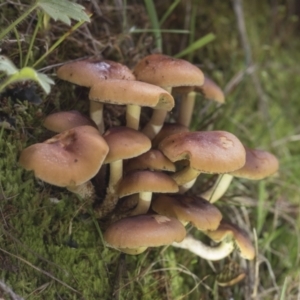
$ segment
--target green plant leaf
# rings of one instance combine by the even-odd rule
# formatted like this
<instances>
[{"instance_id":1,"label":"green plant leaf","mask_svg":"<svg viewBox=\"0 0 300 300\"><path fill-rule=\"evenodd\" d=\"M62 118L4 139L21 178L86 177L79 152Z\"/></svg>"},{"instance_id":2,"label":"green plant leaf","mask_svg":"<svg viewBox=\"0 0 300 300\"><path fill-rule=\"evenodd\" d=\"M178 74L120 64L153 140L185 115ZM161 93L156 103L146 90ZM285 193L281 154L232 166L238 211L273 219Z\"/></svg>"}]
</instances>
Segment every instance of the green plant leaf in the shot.
<instances>
[{"instance_id":1,"label":"green plant leaf","mask_svg":"<svg viewBox=\"0 0 300 300\"><path fill-rule=\"evenodd\" d=\"M74 19L78 21L85 21L89 22L90 20L89 16L85 13L84 8L84 7L78 4L71 2L67 0L39 0L38 2L38 6L43 9L43 11L56 21L57 20L59 20L69 25L71 24L71 19Z\"/></svg>"},{"instance_id":2,"label":"green plant leaf","mask_svg":"<svg viewBox=\"0 0 300 300\"><path fill-rule=\"evenodd\" d=\"M54 82L51 78L44 74L36 71L32 68L28 67L25 67L20 70L18 70L15 66L9 59L4 56L0 56L0 72L2 71L9 75L1 84L0 82L0 92L6 87L10 84L15 82L27 80L32 80L38 83L42 88L45 92L47 94L50 92L51 88L51 84L54 84Z\"/></svg>"},{"instance_id":3,"label":"green plant leaf","mask_svg":"<svg viewBox=\"0 0 300 300\"><path fill-rule=\"evenodd\" d=\"M14 64L6 57L1 55L0 58L0 72L4 72L8 75L12 75L19 71L18 70Z\"/></svg>"}]
</instances>

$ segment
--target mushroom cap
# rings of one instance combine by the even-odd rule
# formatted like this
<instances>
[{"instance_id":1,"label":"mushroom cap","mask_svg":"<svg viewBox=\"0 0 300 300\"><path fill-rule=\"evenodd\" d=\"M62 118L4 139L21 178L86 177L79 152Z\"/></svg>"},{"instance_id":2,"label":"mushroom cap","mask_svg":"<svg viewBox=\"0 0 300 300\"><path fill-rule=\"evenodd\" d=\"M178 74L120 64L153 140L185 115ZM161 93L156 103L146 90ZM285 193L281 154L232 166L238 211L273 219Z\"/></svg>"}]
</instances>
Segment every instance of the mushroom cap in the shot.
<instances>
[{"instance_id":1,"label":"mushroom cap","mask_svg":"<svg viewBox=\"0 0 300 300\"><path fill-rule=\"evenodd\" d=\"M89 180L97 174L108 152L108 146L95 127L88 126L80 126L63 132L43 142L32 145L23 150L20 156L19 164L27 170L33 170L36 177L48 183L62 187L79 185Z\"/></svg>"},{"instance_id":2,"label":"mushroom cap","mask_svg":"<svg viewBox=\"0 0 300 300\"><path fill-rule=\"evenodd\" d=\"M57 71L57 76L61 79L74 83L81 86L90 87L94 84L100 80L114 79L127 80L135 80L134 76L128 67L119 63L112 61L106 60L102 60L89 58L83 60L67 63L60 67Z\"/></svg>"},{"instance_id":3,"label":"mushroom cap","mask_svg":"<svg viewBox=\"0 0 300 300\"><path fill-rule=\"evenodd\" d=\"M111 80L104 81L99 81L91 87L89 95L89 100L107 103L123 105L137 105L142 106L151 107L155 109L163 109L169 111L174 107L174 100L170 93L163 89L157 86L148 83L137 81Z\"/></svg>"},{"instance_id":4,"label":"mushroom cap","mask_svg":"<svg viewBox=\"0 0 300 300\"><path fill-rule=\"evenodd\" d=\"M234 239L235 243L238 248L240 252L240 255L244 258L250 260L254 259L255 255L255 250L253 245L250 239L244 230L243 230L236 225L234 225L227 221L223 220L222 220L219 226L216 230L212 231L208 231L204 233L216 242L220 242L226 239Z\"/></svg>"},{"instance_id":5,"label":"mushroom cap","mask_svg":"<svg viewBox=\"0 0 300 300\"><path fill-rule=\"evenodd\" d=\"M62 111L54 113L49 115L44 119L43 126L47 128L47 129L58 133L71 129L75 127L87 125L97 128L96 123L86 116L75 110L71 110L73 111Z\"/></svg>"},{"instance_id":6,"label":"mushroom cap","mask_svg":"<svg viewBox=\"0 0 300 300\"><path fill-rule=\"evenodd\" d=\"M110 150L107 156L106 155L105 163L110 163L114 161L120 160L127 159L138 156L147 151L151 148L151 141L147 136L140 132L136 130L126 127L119 126L117 127L113 127L106 131L103 137L108 145Z\"/></svg>"},{"instance_id":7,"label":"mushroom cap","mask_svg":"<svg viewBox=\"0 0 300 300\"><path fill-rule=\"evenodd\" d=\"M142 192L165 193L174 193L178 192L178 187L175 181L167 175L163 173L155 171L150 171L145 170L141 171L134 171L126 175L119 184L118 189L118 194L120 198L129 195Z\"/></svg>"},{"instance_id":8,"label":"mushroom cap","mask_svg":"<svg viewBox=\"0 0 300 300\"><path fill-rule=\"evenodd\" d=\"M173 241L179 242L183 240L186 234L186 231L184 227L178 220L159 215L139 215L125 218L111 224L104 233L104 239L108 245L114 248L125 250L126 249L133 249L143 247L154 247L171 244Z\"/></svg>"},{"instance_id":9,"label":"mushroom cap","mask_svg":"<svg viewBox=\"0 0 300 300\"><path fill-rule=\"evenodd\" d=\"M196 132L186 132L175 134L165 138L159 145L158 148L173 162L186 159L190 160L190 167L199 171L206 173L227 173L241 168L245 163L245 156L246 156L244 147L236 136L226 131L200 131Z\"/></svg>"},{"instance_id":10,"label":"mushroom cap","mask_svg":"<svg viewBox=\"0 0 300 300\"><path fill-rule=\"evenodd\" d=\"M204 82L202 86L196 86L194 90L196 92L200 92L205 98L216 101L216 102L223 103L225 102L225 96L222 90L214 81L209 78L205 76Z\"/></svg>"},{"instance_id":11,"label":"mushroom cap","mask_svg":"<svg viewBox=\"0 0 300 300\"><path fill-rule=\"evenodd\" d=\"M212 204L206 200L202 198L194 196L174 195L172 197L165 195L158 195L160 196L153 198L151 207L156 213L170 217L173 217L179 220L184 224L190 222L195 227L199 230L204 231L209 230L213 230L217 229L219 225L222 218L221 212Z\"/></svg>"},{"instance_id":12,"label":"mushroom cap","mask_svg":"<svg viewBox=\"0 0 300 300\"><path fill-rule=\"evenodd\" d=\"M252 149L245 147L246 153L246 161L245 165L241 168L237 170L229 173L234 176L239 177L255 180L259 180L269 176L273 174L278 171L279 165L279 161L274 155L269 152L261 150L256 149Z\"/></svg>"},{"instance_id":13,"label":"mushroom cap","mask_svg":"<svg viewBox=\"0 0 300 300\"><path fill-rule=\"evenodd\" d=\"M160 151L155 149L152 149L132 159L131 159L126 163L125 170L127 173L134 170L143 170L148 169L152 171L154 170L157 171L166 171L175 172L176 168L174 164Z\"/></svg>"},{"instance_id":14,"label":"mushroom cap","mask_svg":"<svg viewBox=\"0 0 300 300\"><path fill-rule=\"evenodd\" d=\"M137 80L150 83L159 86L165 87L186 86L191 86L202 85L204 81L204 76L201 70L187 61L186 60L173 58L172 57L160 54L154 54L144 57L135 67L133 72Z\"/></svg>"},{"instance_id":15,"label":"mushroom cap","mask_svg":"<svg viewBox=\"0 0 300 300\"><path fill-rule=\"evenodd\" d=\"M189 132L189 128L183 125L175 123L164 123L163 127L162 128L152 141L152 145L155 149L163 139L173 134L184 132Z\"/></svg>"}]
</instances>

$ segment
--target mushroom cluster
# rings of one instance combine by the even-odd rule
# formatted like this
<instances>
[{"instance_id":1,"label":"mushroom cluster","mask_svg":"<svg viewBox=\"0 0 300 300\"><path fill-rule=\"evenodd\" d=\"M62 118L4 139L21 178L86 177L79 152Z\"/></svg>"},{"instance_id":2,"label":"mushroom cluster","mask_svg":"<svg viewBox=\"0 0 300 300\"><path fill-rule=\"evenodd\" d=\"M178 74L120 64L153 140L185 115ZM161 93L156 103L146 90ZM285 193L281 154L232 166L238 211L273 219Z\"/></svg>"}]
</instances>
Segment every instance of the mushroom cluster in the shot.
<instances>
[{"instance_id":1,"label":"mushroom cluster","mask_svg":"<svg viewBox=\"0 0 300 300\"><path fill-rule=\"evenodd\" d=\"M96 190L90 180L109 165L106 193L100 204L94 205L95 214L99 219L104 218L110 223L104 232L104 239L108 246L130 254L140 254L148 248L171 244L176 247L186 249L208 260L219 260L229 255L234 249L238 249L242 257L250 260L254 258L255 252L250 238L241 228L224 220L220 211L213 203L223 196L234 176L258 180L274 174L278 168L278 161L275 156L268 152L249 148L243 145L237 137L227 131L190 131L189 128L197 92L208 99L223 103L225 98L222 90L197 67L186 61L159 54L153 54L143 58L132 70L116 62L105 60L86 59L65 64L57 70L57 76L61 79L89 88L90 116L88 117L77 111L60 112L47 116L44 122L44 127L58 134L44 142L32 145L22 151L19 162L26 170L32 170L37 178L54 185L65 187L69 190L94 203L97 196ZM126 106L126 125L110 128L103 117L103 108L106 103ZM199 197L194 195L189 191L201 173L220 174L216 183ZM190 224L210 238L216 245L210 246L186 233L186 224ZM141 107L149 107L154 111L145 126L140 126ZM180 107L174 115L167 114L176 106L173 95L180 98ZM123 202L122 211L116 208L120 198Z\"/></svg>"}]
</instances>

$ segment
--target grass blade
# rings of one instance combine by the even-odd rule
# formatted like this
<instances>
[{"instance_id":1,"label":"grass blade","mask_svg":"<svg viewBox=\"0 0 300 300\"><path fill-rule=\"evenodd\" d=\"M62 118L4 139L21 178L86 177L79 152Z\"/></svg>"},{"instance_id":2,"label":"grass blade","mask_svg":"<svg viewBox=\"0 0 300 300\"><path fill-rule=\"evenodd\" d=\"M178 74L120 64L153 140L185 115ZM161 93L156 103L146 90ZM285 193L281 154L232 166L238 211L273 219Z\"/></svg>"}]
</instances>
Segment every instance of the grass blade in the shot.
<instances>
[{"instance_id":1,"label":"grass blade","mask_svg":"<svg viewBox=\"0 0 300 300\"><path fill-rule=\"evenodd\" d=\"M215 39L217 37L212 33L210 33L197 40L185 49L174 56L174 57L179 58L191 53L201 48Z\"/></svg>"}]
</instances>

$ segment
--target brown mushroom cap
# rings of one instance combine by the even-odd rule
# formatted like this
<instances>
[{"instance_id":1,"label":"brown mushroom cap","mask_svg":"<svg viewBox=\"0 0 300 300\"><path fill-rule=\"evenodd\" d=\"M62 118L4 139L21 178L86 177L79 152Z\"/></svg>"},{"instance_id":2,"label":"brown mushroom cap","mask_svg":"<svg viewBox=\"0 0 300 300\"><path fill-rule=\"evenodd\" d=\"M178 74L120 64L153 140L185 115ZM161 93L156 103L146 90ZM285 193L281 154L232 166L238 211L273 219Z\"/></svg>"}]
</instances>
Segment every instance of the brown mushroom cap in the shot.
<instances>
[{"instance_id":1,"label":"brown mushroom cap","mask_svg":"<svg viewBox=\"0 0 300 300\"><path fill-rule=\"evenodd\" d=\"M176 168L174 164L160 151L155 149L152 149L134 158L127 161L125 168L126 173L127 173L134 170L144 170L148 169L152 171L166 171L175 172Z\"/></svg>"},{"instance_id":2,"label":"brown mushroom cap","mask_svg":"<svg viewBox=\"0 0 300 300\"><path fill-rule=\"evenodd\" d=\"M67 63L60 67L57 71L57 76L61 79L74 83L81 86L90 87L94 84L100 80L114 79L127 80L136 80L130 69L123 65L114 61L94 59L91 58L83 60Z\"/></svg>"},{"instance_id":3,"label":"brown mushroom cap","mask_svg":"<svg viewBox=\"0 0 300 300\"><path fill-rule=\"evenodd\" d=\"M222 90L214 81L209 78L205 76L204 82L202 86L196 86L194 90L195 92L199 92L207 99L213 100L220 103L224 103L225 101L225 96Z\"/></svg>"},{"instance_id":4,"label":"brown mushroom cap","mask_svg":"<svg viewBox=\"0 0 300 300\"><path fill-rule=\"evenodd\" d=\"M159 215L140 215L136 216L125 218L111 224L104 234L104 239L108 245L114 248L125 250L130 249L154 247L170 244L175 241L179 242L182 241L186 234L185 228L178 220ZM132 250L128 252L132 254Z\"/></svg>"},{"instance_id":5,"label":"brown mushroom cap","mask_svg":"<svg viewBox=\"0 0 300 300\"><path fill-rule=\"evenodd\" d=\"M151 142L149 138L140 132L136 130L126 127L118 126L120 127L113 127L106 131L103 137L108 145L110 150L107 156L106 155L105 163L110 163L117 160L122 160L127 159L138 156L147 151L151 148Z\"/></svg>"},{"instance_id":6,"label":"brown mushroom cap","mask_svg":"<svg viewBox=\"0 0 300 300\"><path fill-rule=\"evenodd\" d=\"M245 163L245 151L244 147L238 139L237 137L230 133L225 131L199 131L197 132L186 132L172 135L166 138L160 143L158 148L173 162L186 159L190 160L190 167L205 173L224 173L236 170L242 167Z\"/></svg>"},{"instance_id":7,"label":"brown mushroom cap","mask_svg":"<svg viewBox=\"0 0 300 300\"><path fill-rule=\"evenodd\" d=\"M235 243L239 249L240 253L243 258L251 260L254 259L255 255L255 250L253 244L252 244L250 239L244 231L235 225L234 225L229 222L222 220L217 230L211 231L207 231L205 234L210 237L210 238L216 242L220 242L226 239L234 239Z\"/></svg>"},{"instance_id":8,"label":"brown mushroom cap","mask_svg":"<svg viewBox=\"0 0 300 300\"><path fill-rule=\"evenodd\" d=\"M252 149L245 147L246 153L246 161L245 165L241 168L237 170L229 173L234 176L239 177L255 180L259 180L269 176L278 171L279 165L278 159L272 154L266 151L256 149Z\"/></svg>"},{"instance_id":9,"label":"brown mushroom cap","mask_svg":"<svg viewBox=\"0 0 300 300\"><path fill-rule=\"evenodd\" d=\"M97 174L108 152L108 146L95 127L87 126L81 126L63 132L42 143L32 145L22 151L19 161L20 165L27 170L33 170L36 177L51 184L63 187L70 186L77 186L89 180Z\"/></svg>"},{"instance_id":10,"label":"brown mushroom cap","mask_svg":"<svg viewBox=\"0 0 300 300\"><path fill-rule=\"evenodd\" d=\"M86 116L75 110L71 110L73 111L62 111L54 113L49 115L44 119L43 126L47 128L47 129L58 133L71 129L75 127L87 125L97 128L96 123Z\"/></svg>"},{"instance_id":11,"label":"brown mushroom cap","mask_svg":"<svg viewBox=\"0 0 300 300\"><path fill-rule=\"evenodd\" d=\"M145 57L136 65L133 71L135 75L137 80L150 83L159 86L164 87L187 86L191 86L202 85L204 81L204 76L201 70L187 61L186 60L173 58L172 57L160 54L153 54Z\"/></svg>"},{"instance_id":12,"label":"brown mushroom cap","mask_svg":"<svg viewBox=\"0 0 300 300\"><path fill-rule=\"evenodd\" d=\"M206 200L202 198L194 196L193 197L180 195L181 196L174 196L160 195L153 199L151 206L153 210L159 214L164 215L170 217L174 217L179 220L184 224L189 222L199 230L205 231L208 230L213 230L217 229L219 225L222 218L222 214L216 207Z\"/></svg>"},{"instance_id":13,"label":"brown mushroom cap","mask_svg":"<svg viewBox=\"0 0 300 300\"><path fill-rule=\"evenodd\" d=\"M93 85L90 91L89 95L89 99L93 101L97 101L105 103L117 104L122 105L135 105L151 107L157 109L164 109L170 111L174 106L174 99L168 92L161 88L157 86L143 82L135 81L113 80L108 80L104 81L100 81Z\"/></svg>"},{"instance_id":14,"label":"brown mushroom cap","mask_svg":"<svg viewBox=\"0 0 300 300\"><path fill-rule=\"evenodd\" d=\"M174 193L178 192L178 187L175 181L167 175L161 172L142 170L144 171L134 171L126 175L122 180L119 185L118 190L119 197L121 198L125 196L137 193L145 192L162 193Z\"/></svg>"}]
</instances>

